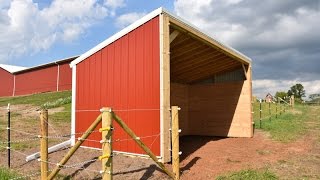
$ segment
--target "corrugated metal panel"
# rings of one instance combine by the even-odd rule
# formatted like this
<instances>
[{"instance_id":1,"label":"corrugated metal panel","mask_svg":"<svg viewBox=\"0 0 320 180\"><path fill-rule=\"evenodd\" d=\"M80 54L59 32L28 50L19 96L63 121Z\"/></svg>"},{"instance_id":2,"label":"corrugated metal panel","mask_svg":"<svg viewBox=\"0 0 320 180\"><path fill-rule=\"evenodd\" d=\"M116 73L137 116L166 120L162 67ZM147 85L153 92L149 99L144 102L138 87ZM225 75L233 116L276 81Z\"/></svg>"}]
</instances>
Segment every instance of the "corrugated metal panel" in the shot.
<instances>
[{"instance_id":1,"label":"corrugated metal panel","mask_svg":"<svg viewBox=\"0 0 320 180\"><path fill-rule=\"evenodd\" d=\"M16 77L16 86L15 95L23 95L37 93L46 92L57 91L57 81L58 65L52 65L53 66L46 67L39 69L35 69L31 71L28 71L20 73L15 75ZM58 66L60 66L59 81L59 91L68 90L70 90L72 86L72 71L68 64L66 63L67 64L62 64Z\"/></svg>"},{"instance_id":2,"label":"corrugated metal panel","mask_svg":"<svg viewBox=\"0 0 320 180\"><path fill-rule=\"evenodd\" d=\"M71 90L72 84L72 70L69 65L69 63L65 63L67 64L62 64L60 65L59 82L59 91L67 90Z\"/></svg>"},{"instance_id":3,"label":"corrugated metal panel","mask_svg":"<svg viewBox=\"0 0 320 180\"><path fill-rule=\"evenodd\" d=\"M138 28L99 51L77 65L76 122L76 132L84 132L98 115L100 107L112 107L117 114L125 121L142 140L146 145L150 147L155 154L160 155L160 76L159 43L159 18L156 17ZM115 128L113 137L114 143L113 145L115 150L136 153L144 153L126 134L115 122L114 124ZM86 141L83 145L91 147L101 148L100 142ZM89 138L97 141L101 140L101 133L94 133Z\"/></svg>"},{"instance_id":4,"label":"corrugated metal panel","mask_svg":"<svg viewBox=\"0 0 320 180\"><path fill-rule=\"evenodd\" d=\"M216 83L225 82L241 81L245 80L245 77L243 69L238 69L234 71L233 71L218 75L215 76L215 81Z\"/></svg>"},{"instance_id":5,"label":"corrugated metal panel","mask_svg":"<svg viewBox=\"0 0 320 180\"><path fill-rule=\"evenodd\" d=\"M41 92L56 91L57 82L56 84L57 76L57 66L52 66L54 67L49 67L44 69L40 69L33 71L23 73L19 74L16 74L16 88L15 95L23 95L37 93Z\"/></svg>"},{"instance_id":6,"label":"corrugated metal panel","mask_svg":"<svg viewBox=\"0 0 320 180\"><path fill-rule=\"evenodd\" d=\"M12 96L13 92L13 75L7 71L1 68L0 69L0 97L7 96Z\"/></svg>"}]
</instances>

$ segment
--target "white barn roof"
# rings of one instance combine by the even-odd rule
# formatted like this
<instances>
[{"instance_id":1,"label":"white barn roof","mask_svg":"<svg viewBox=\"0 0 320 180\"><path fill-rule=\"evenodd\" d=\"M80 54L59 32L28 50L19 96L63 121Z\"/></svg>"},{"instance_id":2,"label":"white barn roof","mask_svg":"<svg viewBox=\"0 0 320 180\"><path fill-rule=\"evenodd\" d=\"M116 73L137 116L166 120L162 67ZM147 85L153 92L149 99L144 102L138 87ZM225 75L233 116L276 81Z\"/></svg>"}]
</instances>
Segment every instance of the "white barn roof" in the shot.
<instances>
[{"instance_id":1,"label":"white barn roof","mask_svg":"<svg viewBox=\"0 0 320 180\"><path fill-rule=\"evenodd\" d=\"M27 69L29 68L25 67L17 66L2 64L0 64L0 68L1 68L11 73L13 73Z\"/></svg>"}]
</instances>

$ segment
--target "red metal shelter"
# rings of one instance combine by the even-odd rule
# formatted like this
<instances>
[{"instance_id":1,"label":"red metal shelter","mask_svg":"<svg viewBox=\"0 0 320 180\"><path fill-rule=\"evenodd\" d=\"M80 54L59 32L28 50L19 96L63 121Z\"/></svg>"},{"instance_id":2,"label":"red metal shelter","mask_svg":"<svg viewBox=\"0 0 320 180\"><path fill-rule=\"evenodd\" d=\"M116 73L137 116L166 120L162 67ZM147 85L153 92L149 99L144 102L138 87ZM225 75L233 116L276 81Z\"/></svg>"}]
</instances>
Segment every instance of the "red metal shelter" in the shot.
<instances>
[{"instance_id":1,"label":"red metal shelter","mask_svg":"<svg viewBox=\"0 0 320 180\"><path fill-rule=\"evenodd\" d=\"M206 35L185 21L163 9L159 8L122 30L71 62L73 76L72 85L73 100L72 109L72 127L71 134L81 134L72 137L73 143L90 125L99 114L102 107L111 107L141 139L163 162L171 161L170 150L170 105L176 105L183 106L184 111L181 111L181 124L186 128L183 129L184 135L212 135L242 137L252 137L251 94L251 62L250 58ZM134 143L118 125L114 123L115 128L113 139L114 151L138 154L143 154L142 150ZM82 146L93 148L101 148L101 133L93 133ZM220 108L213 110L209 109L217 105L213 101L219 101ZM192 118L204 113L208 113L200 118ZM199 107L193 109L192 104L198 104ZM218 114L224 112L229 115ZM198 108L202 106L206 108Z\"/></svg>"}]
</instances>

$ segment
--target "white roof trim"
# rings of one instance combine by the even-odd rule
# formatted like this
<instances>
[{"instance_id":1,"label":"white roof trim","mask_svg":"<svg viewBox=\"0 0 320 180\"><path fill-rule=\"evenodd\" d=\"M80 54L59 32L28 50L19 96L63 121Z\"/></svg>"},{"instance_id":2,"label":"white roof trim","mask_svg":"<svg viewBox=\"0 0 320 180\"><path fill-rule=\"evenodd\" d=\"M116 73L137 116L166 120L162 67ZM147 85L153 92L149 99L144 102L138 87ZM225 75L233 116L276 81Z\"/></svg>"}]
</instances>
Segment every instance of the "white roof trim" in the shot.
<instances>
[{"instance_id":1,"label":"white roof trim","mask_svg":"<svg viewBox=\"0 0 320 180\"><path fill-rule=\"evenodd\" d=\"M172 17L173 18L187 25L201 33L209 38L214 41L226 48L229 49L239 55L240 58L250 63L251 63L252 60L250 58L231 47L222 43L219 41L208 35L187 21L170 12L166 10L162 7L160 7L135 22L112 36L99 44L85 53L80 56L76 59L70 63L70 67L72 67L76 65L95 53L127 34L143 24L147 22L153 18L161 14L161 13L165 13Z\"/></svg>"},{"instance_id":2,"label":"white roof trim","mask_svg":"<svg viewBox=\"0 0 320 180\"><path fill-rule=\"evenodd\" d=\"M22 70L29 69L27 67L15 66L12 65L0 64L0 68L1 68L11 73L14 73Z\"/></svg>"}]
</instances>

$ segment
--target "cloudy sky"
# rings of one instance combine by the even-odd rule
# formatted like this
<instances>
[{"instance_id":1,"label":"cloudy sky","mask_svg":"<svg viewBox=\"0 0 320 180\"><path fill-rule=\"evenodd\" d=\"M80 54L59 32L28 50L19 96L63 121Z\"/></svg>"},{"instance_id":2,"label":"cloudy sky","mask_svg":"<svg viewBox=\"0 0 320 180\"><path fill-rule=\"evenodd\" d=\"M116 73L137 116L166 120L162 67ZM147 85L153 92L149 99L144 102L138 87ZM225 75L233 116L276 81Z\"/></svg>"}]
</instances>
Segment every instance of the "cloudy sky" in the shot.
<instances>
[{"instance_id":1,"label":"cloudy sky","mask_svg":"<svg viewBox=\"0 0 320 180\"><path fill-rule=\"evenodd\" d=\"M75 55L80 55L123 28L149 12L161 6L182 17L217 39L241 51L253 60L253 82L254 94L261 97L269 92L273 94L277 91L287 91L289 87L297 83L302 83L305 87L307 94L320 93L320 0L268 0L264 1L256 0L204 0L150 1L138 0L132 1L124 0L0 0L0 63L24 66L32 66Z\"/></svg>"}]
</instances>

